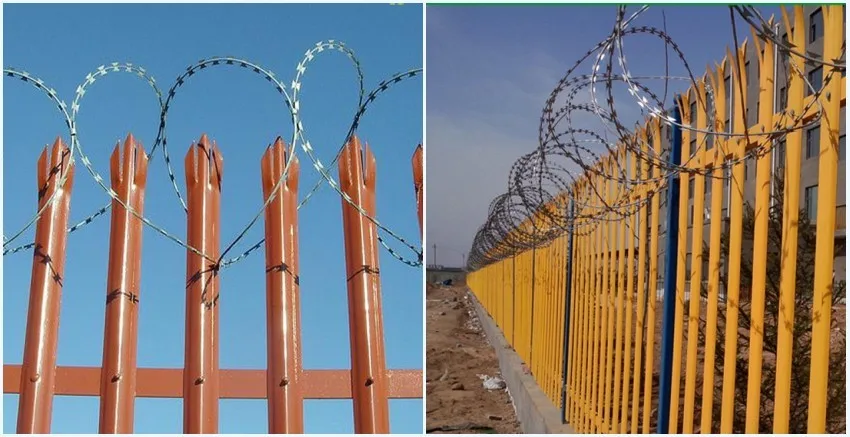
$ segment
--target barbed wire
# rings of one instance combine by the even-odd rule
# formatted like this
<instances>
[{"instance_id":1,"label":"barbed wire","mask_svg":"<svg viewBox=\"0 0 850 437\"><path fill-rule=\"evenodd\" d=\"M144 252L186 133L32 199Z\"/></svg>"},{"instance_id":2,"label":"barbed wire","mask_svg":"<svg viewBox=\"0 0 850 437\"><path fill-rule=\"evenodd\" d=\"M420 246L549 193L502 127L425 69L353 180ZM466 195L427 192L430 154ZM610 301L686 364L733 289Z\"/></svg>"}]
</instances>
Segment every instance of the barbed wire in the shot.
<instances>
[{"instance_id":1,"label":"barbed wire","mask_svg":"<svg viewBox=\"0 0 850 437\"><path fill-rule=\"evenodd\" d=\"M471 271L536 247L545 246L564 234L587 235L599 226L633 216L663 190L671 176L683 173L711 178L731 179L725 170L736 164L768 154L790 132L802 130L820 123L823 112L820 96L824 88L816 89L798 65L829 66L824 85L847 67L844 42L840 59L825 60L821 55L803 51L790 42L780 39L773 20L766 20L754 6L729 6L735 49L730 61L739 88L733 91L741 95L747 82L746 73L737 62L741 54L736 28L736 17L742 18L762 46L775 47L779 56L789 58L787 74L799 75L811 98L799 114L780 107L772 126L764 126L757 137L749 132L746 98L742 102L741 111L722 121L726 108L717 106L718 96L730 103L729 90L717 90L711 80L696 77L688 63L685 54L665 28L634 24L650 7L642 6L627 17L626 6L618 6L612 31L576 61L559 81L544 104L538 130L538 147L513 163L508 176L508 190L493 199L489 206L487 219L477 230L469 254L466 268ZM665 53L664 74L632 75L628 66L626 38L638 35L652 37L663 42ZM684 81L697 92L691 101L707 117L698 123L677 120L666 98L670 81ZM720 176L714 175L715 169L692 165L701 150L712 146L721 147L741 139L757 144L744 154L724 160ZM666 149L656 152L654 147L664 129L668 131L675 126L700 141L676 166L669 162ZM628 128L616 110L621 100L613 98L615 83L624 84L648 124L637 124ZM594 129L574 121L582 116L594 115L603 128ZM683 65L686 75L670 75L669 53ZM663 80L664 95L660 96L645 82ZM744 132L733 132L730 125L739 117L743 120ZM631 220L626 220L627 233L637 236ZM579 97L589 95L589 102L578 102ZM642 46L640 57L647 57L646 49ZM694 113L679 118L694 120ZM581 68L591 71L586 74L578 74ZM662 196L660 206L667 204Z\"/></svg>"},{"instance_id":2,"label":"barbed wire","mask_svg":"<svg viewBox=\"0 0 850 437\"><path fill-rule=\"evenodd\" d=\"M321 177L298 205L299 210L325 182L362 215L375 224L379 230L378 241L393 257L410 266L417 267L422 264L422 250L371 216L344 192L328 171L335 166L346 143L352 138L369 106L381 95L397 84L420 75L423 69L417 68L394 74L379 83L373 90L366 92L364 76L361 65L354 52L340 41L328 40L317 43L307 51L297 65L295 76L288 88L272 71L254 62L230 56L202 59L191 65L177 77L166 93L162 93L155 80L144 68L128 63L115 62L103 65L86 75L85 79L76 89L70 113L67 106L55 90L39 78L26 71L10 67L4 68L5 75L29 83L47 95L60 111L69 132L71 155L68 163L73 163L78 157L94 180L111 199L107 204L69 228L69 234L77 231L108 211L114 201L161 235L212 262L219 270L243 260L263 245L264 240L260 240L238 256L229 259L225 258L247 234L276 196L281 184L285 181L298 147L306 154ZM204 70L219 66L233 66L248 70L266 79L282 97L288 111L294 129L284 171L276 183L270 195L248 223L226 247L218 258L214 259L191 246L124 203L94 167L84 151L77 131L77 119L83 98L88 90L97 80L111 73L130 73L147 82L156 95L160 109L158 132L148 156L152 160L157 150L161 147L169 179L179 202L185 213L188 207L181 193L172 167L167 145L167 115L178 90L192 77ZM358 104L356 113L338 151L329 165L325 165L315 154L315 150L308 139L301 117L301 104L300 95L303 78L310 63L324 52L337 52L347 56L355 68L358 81ZM33 242L14 247L9 246L37 222L47 207L58 199L57 195L69 178L69 165L64 167L56 182L57 190L27 222L24 226L3 241L3 255L11 254L35 247ZM413 253L413 259L404 256L390 246L379 232L384 232Z\"/></svg>"}]
</instances>

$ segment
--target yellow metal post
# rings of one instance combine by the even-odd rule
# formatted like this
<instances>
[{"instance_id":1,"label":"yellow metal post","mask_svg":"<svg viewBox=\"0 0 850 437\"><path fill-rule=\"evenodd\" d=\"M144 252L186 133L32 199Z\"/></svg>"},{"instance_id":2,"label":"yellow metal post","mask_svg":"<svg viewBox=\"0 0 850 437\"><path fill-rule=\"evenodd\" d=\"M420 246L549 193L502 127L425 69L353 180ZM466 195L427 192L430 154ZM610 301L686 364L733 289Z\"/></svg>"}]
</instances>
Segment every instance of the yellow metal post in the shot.
<instances>
[{"instance_id":1,"label":"yellow metal post","mask_svg":"<svg viewBox=\"0 0 850 437\"><path fill-rule=\"evenodd\" d=\"M797 129L787 133L784 204L783 209L783 228L779 302L776 366L777 384L775 394L774 421L774 430L788 429L788 412L790 405L790 380L793 343L793 328L795 300L799 205L802 135L801 130ZM762 401L761 392L764 313L763 278L759 278L758 289L754 276L750 344L750 362L747 407L747 433L759 432L759 408ZM795 71L795 67L805 72L805 60L791 54L789 65L788 109L797 114L802 112L804 97L804 80ZM795 27L791 27L785 9L782 10L790 42L804 50L806 36L802 6L794 6ZM768 231L767 222L756 224L754 239L766 243ZM759 252L753 255L758 257L759 276L766 268L766 255Z\"/></svg>"},{"instance_id":2,"label":"yellow metal post","mask_svg":"<svg viewBox=\"0 0 850 437\"><path fill-rule=\"evenodd\" d=\"M573 235L573 243L571 256L572 264L570 267L571 271L570 298L570 314L569 335L567 339L568 355L566 379L567 386L566 401L566 417L567 423L573 424L573 407L576 402L574 387L574 373L576 366L576 354L577 356L576 340L580 333L578 332L580 324L580 311L579 294L578 290L580 281L580 260L577 258L580 253L580 237L576 235L577 231L577 221L575 218L575 205L573 208L573 222L569 224ZM574 184L572 188L572 196L575 200L578 195L578 185Z\"/></svg>"},{"instance_id":3,"label":"yellow metal post","mask_svg":"<svg viewBox=\"0 0 850 437\"><path fill-rule=\"evenodd\" d=\"M586 406L583 387L586 380L586 344L589 334L587 329L589 316L586 299L586 289L588 282L588 260L589 248L587 244L587 224L584 218L578 218L576 227L577 243L577 252L576 256L577 262L576 271L578 278L576 299L579 306L579 316L577 321L579 328L578 335L575 341L576 356L573 360L576 364L572 371L573 389L576 392L572 410L572 419L571 423L576 431L580 432ZM587 212L586 200L584 193L586 187L587 177L586 175L579 180L576 198L576 209L578 217L584 217Z\"/></svg>"},{"instance_id":4,"label":"yellow metal post","mask_svg":"<svg viewBox=\"0 0 850 437\"><path fill-rule=\"evenodd\" d=\"M605 340L604 346L605 368L605 387L602 396L602 432L610 432L609 414L611 409L611 391L614 375L614 286L615 276L614 265L614 247L617 237L614 225L615 214L612 209L608 214L608 218L605 224L606 235L605 250L605 261L603 275L605 275L605 298L602 302L605 306L605 311L603 316L607 322L603 336ZM605 193L608 199L606 203L612 208L616 202L614 192L617 184L613 179L607 179ZM611 155L608 160L609 165L606 172L609 178L613 178L616 167L616 155Z\"/></svg>"},{"instance_id":5,"label":"yellow metal post","mask_svg":"<svg viewBox=\"0 0 850 437\"><path fill-rule=\"evenodd\" d=\"M840 74L838 70L824 66L823 90L821 100L825 113L821 125L822 134L820 140L819 177L818 182L819 186L814 284L811 369L810 378L808 433L826 433L826 416L827 386L829 367L833 280L835 214L840 120ZM822 6L825 26L824 59L839 59L843 51L842 36L844 11L842 6Z\"/></svg>"},{"instance_id":6,"label":"yellow metal post","mask_svg":"<svg viewBox=\"0 0 850 437\"><path fill-rule=\"evenodd\" d=\"M575 369L581 380L578 388L581 401L580 405L581 409L576 413L580 415L580 421L577 416L576 423L582 426L579 429L584 430L584 421L587 415L588 401L586 388L588 377L587 373L589 360L589 347L591 335L591 324L592 316L589 297L589 291L591 276L591 272L590 255L592 250L590 232L591 225L583 220L582 253L581 257L582 261L582 278L580 288L581 292L582 312L582 336L579 340L581 369ZM583 187L581 198L583 202L587 202L586 187ZM589 213L589 209L586 206L583 210L583 214Z\"/></svg>"},{"instance_id":7,"label":"yellow metal post","mask_svg":"<svg viewBox=\"0 0 850 437\"><path fill-rule=\"evenodd\" d=\"M714 370L717 336L717 328L720 276L721 226L723 218L716 215L722 210L723 194L723 164L728 142L720 138L715 138L714 147L711 153L712 166L711 175L711 196L709 250L708 295L706 322L706 336L704 352L703 383L700 432L704 434L712 432L712 418L715 368ZM714 112L715 125L712 130L722 130L723 124L723 113L715 108L725 108L717 96L715 104L710 107L706 107L706 111ZM724 93L719 90L724 82L723 72L719 71L719 79L714 80L714 75L711 71L707 71L707 76L712 79L713 88L717 94ZM706 94L701 94L701 101L706 103ZM742 49L742 57L746 50L746 43ZM746 84L746 77L741 80Z\"/></svg>"},{"instance_id":8,"label":"yellow metal post","mask_svg":"<svg viewBox=\"0 0 850 437\"><path fill-rule=\"evenodd\" d=\"M599 411L597 403L597 387L601 378L601 369L599 355L601 336L602 314L600 304L599 290L603 287L600 271L603 267L602 258L600 253L600 249L603 245L603 225L597 221L594 227L595 238L593 276L594 280L591 289L594 312L594 320L593 347L592 376L590 382L590 397L591 401L590 406L590 432L598 432L597 420ZM597 208L597 211L602 209L602 203L598 197L598 195L594 195L593 201ZM603 178L597 175L595 178L597 187L601 187Z\"/></svg>"},{"instance_id":9,"label":"yellow metal post","mask_svg":"<svg viewBox=\"0 0 850 437\"><path fill-rule=\"evenodd\" d=\"M625 236L627 250L623 256L627 260L626 285L626 323L625 339L624 378L622 404L622 425L619 433L627 433L629 429L629 413L630 385L632 341L633 335L632 327L634 308L633 294L634 290L634 244L636 236L636 210L632 207L628 207L625 223ZM639 388L640 375L639 370L640 356L640 328L635 331L639 339L634 342L635 348L635 369L633 382L634 388L634 393L632 413L633 434L637 430L637 411L639 396ZM628 174L631 179L636 179L636 163L637 157L634 152L629 152ZM638 301L638 307L642 308L644 302ZM639 320L638 326L642 325Z\"/></svg>"},{"instance_id":10,"label":"yellow metal post","mask_svg":"<svg viewBox=\"0 0 850 437\"><path fill-rule=\"evenodd\" d=\"M649 375L654 374L654 343L656 336L656 309L658 298L657 293L658 273L659 219L660 201L659 192L657 188L651 195L650 206L651 210L650 219L649 268L646 287L647 309L646 319L647 323L647 334L646 369ZM661 157L661 141L659 129L660 120L654 119L650 122L653 132L653 144L654 156ZM651 171L652 179L657 180L661 177L660 170L657 164L651 164ZM652 394L650 389L647 393L647 399L651 404ZM648 419L645 426L649 425Z\"/></svg>"},{"instance_id":11,"label":"yellow metal post","mask_svg":"<svg viewBox=\"0 0 850 437\"><path fill-rule=\"evenodd\" d=\"M583 285L585 306L585 334L583 351L584 373L581 386L582 392L582 411L581 432L590 432L589 421L591 414L592 405L590 397L590 387L593 376L593 343L596 326L596 313L594 309L594 297L593 288L595 284L595 272L594 255L596 248L596 227L591 218L587 220L587 234L584 238L585 256L585 276ZM583 198L587 205L587 214L593 214L592 200L586 188ZM587 179L588 185L593 183L594 176Z\"/></svg>"},{"instance_id":12,"label":"yellow metal post","mask_svg":"<svg viewBox=\"0 0 850 437\"><path fill-rule=\"evenodd\" d=\"M689 291L689 305L688 340L685 383L683 432L689 434L693 433L694 424L698 338L698 324L700 316L701 279L702 275L703 245L705 181L705 175L697 173L694 177L694 191L692 243L692 267ZM696 161L701 167L705 160L705 133L696 132ZM706 115L700 103L697 101L697 129L705 131L706 123ZM701 79L697 85L697 91L704 96L704 83Z\"/></svg>"},{"instance_id":13,"label":"yellow metal post","mask_svg":"<svg viewBox=\"0 0 850 437\"><path fill-rule=\"evenodd\" d=\"M647 248L647 213L646 194L641 194L640 199L638 226L639 226L638 237L637 292L640 299L644 294L646 289L645 285ZM643 433L649 433L649 421L652 390L652 370L648 367L645 369L646 373L644 392L643 421ZM640 164L640 168L641 180L646 180L649 174L647 161L643 160ZM641 146L644 152L648 152L648 146L645 142ZM643 305L639 309L639 319L643 309ZM638 326L638 331L645 328L641 326ZM636 344L637 349L643 345ZM640 368L636 365L636 371ZM637 415L633 420L637 421Z\"/></svg>"},{"instance_id":14,"label":"yellow metal post","mask_svg":"<svg viewBox=\"0 0 850 437\"><path fill-rule=\"evenodd\" d=\"M625 220L619 217L616 223L617 232L616 249L618 265L617 272L616 323L615 357L613 405L611 416L611 432L618 433L620 429L620 396L621 382L625 385L627 381L621 373L622 366L623 344L623 305L625 290L624 284L625 280ZM625 183L619 182L617 186L619 195L618 200L626 198L628 194ZM623 146L619 152L620 160L620 169L625 168L626 150Z\"/></svg>"},{"instance_id":15,"label":"yellow metal post","mask_svg":"<svg viewBox=\"0 0 850 437\"><path fill-rule=\"evenodd\" d=\"M607 357L608 349L608 339L610 335L609 327L610 301L610 278L609 273L611 246L610 223L611 213L606 211L602 224L603 241L602 246L603 254L601 268L602 280L600 301L602 317L601 321L600 352L600 378L598 398L598 417L599 425L597 432L603 432L607 424L606 406L607 402L607 389L610 385L610 375ZM608 211L612 201L611 191L612 187L612 181L606 177L604 181L603 207ZM612 157L606 156L603 174L610 176L611 172L610 162Z\"/></svg>"},{"instance_id":16,"label":"yellow metal post","mask_svg":"<svg viewBox=\"0 0 850 437\"><path fill-rule=\"evenodd\" d=\"M568 370L568 404L567 408L568 416L568 423L575 427L575 419L576 407L580 401L576 388L576 370L581 364L581 352L579 346L579 341L582 337L581 327L582 323L581 286L583 268L581 256L582 252L581 219L576 219L573 223L574 242L573 263L573 276L572 295L573 315L571 319ZM577 182L573 188L573 197L577 203L580 198L581 183ZM581 209L576 202L575 210L580 217Z\"/></svg>"}]
</instances>

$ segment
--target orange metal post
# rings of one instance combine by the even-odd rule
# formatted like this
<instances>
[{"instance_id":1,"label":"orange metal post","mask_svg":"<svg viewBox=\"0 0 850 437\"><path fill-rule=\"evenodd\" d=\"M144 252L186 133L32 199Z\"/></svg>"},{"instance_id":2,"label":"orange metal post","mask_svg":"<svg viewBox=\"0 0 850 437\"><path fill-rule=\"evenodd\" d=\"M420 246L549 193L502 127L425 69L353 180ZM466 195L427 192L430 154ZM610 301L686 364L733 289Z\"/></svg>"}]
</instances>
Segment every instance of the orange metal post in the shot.
<instances>
[{"instance_id":1,"label":"orange metal post","mask_svg":"<svg viewBox=\"0 0 850 437\"><path fill-rule=\"evenodd\" d=\"M300 317L297 196L298 192L299 166L297 158L293 157L287 176L277 191L275 197L265 210L266 280L267 302L267 371L266 379L268 406L269 434L303 434L303 407L301 343L300 338ZM267 200L274 193L273 189L284 173L286 162L286 148L279 136L274 145L266 150L261 162L263 194Z\"/></svg>"},{"instance_id":2,"label":"orange metal post","mask_svg":"<svg viewBox=\"0 0 850 437\"><path fill-rule=\"evenodd\" d=\"M21 376L21 387L18 410L17 433L49 433L52 414L52 404L54 392L60 304L64 267L70 196L73 180L73 168L70 164L71 150L57 137L50 152L44 149L38 161L37 175L39 211L47 205L37 222L30 295ZM64 186L60 189L57 184L67 172L68 177ZM52 204L46 204L55 193Z\"/></svg>"},{"instance_id":3,"label":"orange metal post","mask_svg":"<svg viewBox=\"0 0 850 437\"><path fill-rule=\"evenodd\" d=\"M137 379L136 375L138 306L140 289L141 246L142 222L117 201L113 199L111 225L103 358L100 391L100 414L99 433L133 433L134 411ZM120 200L140 214L142 213L148 160L143 147L129 134L124 143L122 157L119 143L115 147L110 162L112 186Z\"/></svg>"},{"instance_id":4,"label":"orange metal post","mask_svg":"<svg viewBox=\"0 0 850 437\"><path fill-rule=\"evenodd\" d=\"M388 398L381 305L376 225L343 199L342 204L344 225L349 306L350 340L352 361L351 379L354 408L354 425L356 433L389 433ZM368 146L362 150L359 140L353 136L344 149L339 163L340 183L344 192L371 216L375 215L375 196L376 166L375 159Z\"/></svg>"},{"instance_id":5,"label":"orange metal post","mask_svg":"<svg viewBox=\"0 0 850 437\"><path fill-rule=\"evenodd\" d=\"M423 228L423 187L424 189L423 180L423 148L421 144L417 146L413 156L412 162L413 170L414 190L416 195L420 230L420 237L422 236Z\"/></svg>"},{"instance_id":6,"label":"orange metal post","mask_svg":"<svg viewBox=\"0 0 850 437\"><path fill-rule=\"evenodd\" d=\"M187 249L187 277L185 359L185 368L183 376L184 433L217 433L218 426L219 381L218 362L218 318L217 303L219 292L219 282L217 266L211 261ZM223 161L216 144L210 145L205 133L196 145L191 145L185 160L188 206L188 218L187 243L211 259L219 259L220 202L220 191Z\"/></svg>"}]
</instances>

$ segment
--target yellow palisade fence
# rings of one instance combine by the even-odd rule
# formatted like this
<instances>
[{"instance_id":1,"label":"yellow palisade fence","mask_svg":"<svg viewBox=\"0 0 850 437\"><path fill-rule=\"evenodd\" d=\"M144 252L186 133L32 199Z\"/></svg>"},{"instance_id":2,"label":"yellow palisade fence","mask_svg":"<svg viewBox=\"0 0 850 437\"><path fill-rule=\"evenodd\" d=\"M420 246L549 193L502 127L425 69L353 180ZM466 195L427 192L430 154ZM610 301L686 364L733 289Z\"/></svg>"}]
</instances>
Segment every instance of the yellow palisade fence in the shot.
<instances>
[{"instance_id":1,"label":"yellow palisade fence","mask_svg":"<svg viewBox=\"0 0 850 437\"><path fill-rule=\"evenodd\" d=\"M604 157L547 207L566 209L572 200L576 218L570 229L547 243L503 258L468 274L467 284L554 405L565 407L564 421L581 433L655 433L660 419L666 421L670 433L732 433L736 422L749 432L788 433L791 395L797 257L802 155L807 146L804 129L795 129L784 136L785 147L749 153L767 141L769 132L786 129L803 113L803 126L820 117L820 138L814 146L817 161L816 246L811 338L808 432L826 433L833 279L839 158L840 113L846 104L846 80L838 70L824 64L821 94L808 92L804 58L790 54L786 99L775 100L777 52L772 42L756 39L729 53L678 99L682 124L696 129L681 129L681 171L665 179L666 170L637 156L637 151L624 145ZM769 216L773 183L780 177L784 182L780 278L768 278ZM844 51L843 6L823 6L823 60L840 59ZM663 122L652 117L634 135L643 156L662 156ZM662 336L672 338L668 416L658 418ZM782 13L789 42L804 54L808 39L802 6L794 6L793 14ZM765 336L776 337L775 390L771 406L763 404ZM765 288L768 280L779 283L779 312L775 332L765 332ZM663 274L668 261L676 275L670 287L674 308L669 326L663 328ZM665 198L670 180L678 180L678 223L667 223L662 211L674 200ZM744 250L744 216L746 193L753 197L754 222L750 249ZM526 233L553 225L539 216L521 226ZM759 429L764 407L771 409L773 430ZM738 329L720 330L719 326L738 326L742 317L750 321L749 333ZM735 387L743 376L736 362L746 358L746 387ZM678 241L676 253L664 253L664 242L670 237ZM742 264L752 265L751 283L742 284ZM740 357L737 349L743 335L748 336L748 352ZM757 88L758 105L747 101L748 85ZM639 185L618 183L618 173L625 172L625 180L643 180ZM757 66L750 70L746 53L755 53ZM755 118L746 120L746 108L753 108ZM746 180L756 183L745 193ZM705 132L730 132L730 137ZM743 309L738 303L745 298L749 304Z\"/></svg>"}]
</instances>

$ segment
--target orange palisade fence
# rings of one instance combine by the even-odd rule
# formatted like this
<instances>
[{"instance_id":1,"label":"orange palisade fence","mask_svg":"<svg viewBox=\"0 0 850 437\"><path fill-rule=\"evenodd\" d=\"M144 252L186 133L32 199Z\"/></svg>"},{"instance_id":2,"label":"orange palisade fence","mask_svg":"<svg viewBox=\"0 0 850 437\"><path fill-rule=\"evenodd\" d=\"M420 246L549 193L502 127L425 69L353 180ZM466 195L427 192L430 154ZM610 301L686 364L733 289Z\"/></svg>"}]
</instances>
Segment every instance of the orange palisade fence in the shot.
<instances>
[{"instance_id":1,"label":"orange palisade fence","mask_svg":"<svg viewBox=\"0 0 850 437\"><path fill-rule=\"evenodd\" d=\"M353 399L355 432L362 433L389 433L389 399L423 397L422 370L387 370L385 357L378 257L378 235L375 223L346 201L342 202L349 304L352 370L308 370L302 369L297 199L299 171L298 159L293 157L287 170L287 149L280 137L264 154L260 163L264 198L273 195L278 180L288 171L265 213L267 324L267 369L219 369L219 265L220 239L221 188L223 179L223 157L216 144L204 136L188 150L185 163L188 196L187 237L187 254L185 368L137 368L138 309L140 304L142 215L148 162L143 147L130 134L123 145L116 146L111 158L111 184L118 197L112 203L103 363L101 367L57 366L58 326L68 219L74 169L69 148L59 139L38 160L39 210L44 210L37 220L31 289L22 365L4 364L4 393L20 393L17 433L50 433L53 395L100 396L99 433L133 433L135 398L140 397L183 398L184 433L217 433L219 399L268 399L269 433L304 433L303 406L304 399ZM354 204L374 218L375 210L376 163L373 155L354 136L345 146L339 166L341 187ZM421 165L414 165L414 178L421 226ZM421 163L421 145L413 158ZM366 156L366 166L361 165L361 152Z\"/></svg>"}]
</instances>

